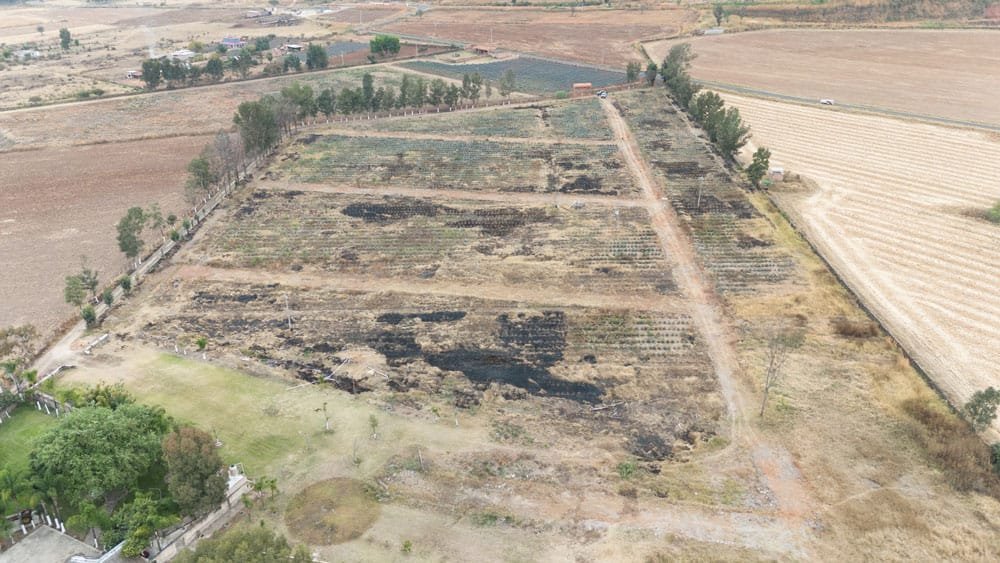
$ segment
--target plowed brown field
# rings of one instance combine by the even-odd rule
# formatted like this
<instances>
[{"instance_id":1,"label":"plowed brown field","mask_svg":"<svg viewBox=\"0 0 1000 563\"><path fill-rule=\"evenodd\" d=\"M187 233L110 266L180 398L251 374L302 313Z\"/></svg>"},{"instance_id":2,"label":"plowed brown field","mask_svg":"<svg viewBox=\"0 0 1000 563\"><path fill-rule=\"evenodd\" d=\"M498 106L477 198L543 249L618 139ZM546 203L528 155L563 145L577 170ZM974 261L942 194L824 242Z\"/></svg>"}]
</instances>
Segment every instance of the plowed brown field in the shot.
<instances>
[{"instance_id":1,"label":"plowed brown field","mask_svg":"<svg viewBox=\"0 0 1000 563\"><path fill-rule=\"evenodd\" d=\"M1000 227L965 215L968 211L986 209L1000 198L1000 141L989 134L727 95L727 102L739 108L753 128L754 141L773 150L772 161L815 180L820 186L811 193L785 193L777 199L844 279L888 327L955 404L963 404L973 392L1000 382Z\"/></svg>"},{"instance_id":2,"label":"plowed brown field","mask_svg":"<svg viewBox=\"0 0 1000 563\"><path fill-rule=\"evenodd\" d=\"M633 47L633 43L645 38L666 37L677 34L684 25L697 21L697 12L685 9L647 10L567 10L559 11L528 8L502 9L435 9L419 17L412 17L393 23L387 29L404 34L471 43L493 43L502 48L601 65L624 66L626 61L640 59L639 53Z\"/></svg>"},{"instance_id":3,"label":"plowed brown field","mask_svg":"<svg viewBox=\"0 0 1000 563\"><path fill-rule=\"evenodd\" d=\"M31 322L44 334L52 330L73 311L62 299L62 279L79 268L81 254L89 256L89 265L99 270L102 286L123 272L124 258L117 248L115 225L125 208L158 202L164 213L181 212L186 165L203 147L209 137L178 137L166 139L6 153L0 153L0 255L6 272L1 285L4 306L0 310L0 326Z\"/></svg>"},{"instance_id":4,"label":"plowed brown field","mask_svg":"<svg viewBox=\"0 0 1000 563\"><path fill-rule=\"evenodd\" d=\"M840 102L950 118L1000 124L1000 104L995 102L1000 87L1000 33L983 30L770 30L719 36L708 36L689 40L697 57L693 62L692 75L698 79L737 85L787 95L818 99L832 98ZM673 42L645 43L646 52L657 62L662 61Z\"/></svg>"}]
</instances>

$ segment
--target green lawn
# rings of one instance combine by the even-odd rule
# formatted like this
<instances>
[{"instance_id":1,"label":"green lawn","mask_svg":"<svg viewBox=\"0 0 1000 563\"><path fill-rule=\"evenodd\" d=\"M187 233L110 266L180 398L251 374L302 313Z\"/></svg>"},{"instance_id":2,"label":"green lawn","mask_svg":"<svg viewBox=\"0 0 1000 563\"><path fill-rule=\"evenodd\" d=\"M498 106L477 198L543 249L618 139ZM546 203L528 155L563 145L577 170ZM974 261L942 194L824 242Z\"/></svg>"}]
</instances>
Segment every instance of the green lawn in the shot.
<instances>
[{"instance_id":1,"label":"green lawn","mask_svg":"<svg viewBox=\"0 0 1000 563\"><path fill-rule=\"evenodd\" d=\"M8 467L16 471L26 470L28 465L28 457L35 439L57 423L57 419L28 406L23 406L14 411L12 418L4 420L0 427L0 467Z\"/></svg>"},{"instance_id":2,"label":"green lawn","mask_svg":"<svg viewBox=\"0 0 1000 563\"><path fill-rule=\"evenodd\" d=\"M272 474L285 463L301 457L303 453L329 446L330 435L322 433L322 415L315 412L315 408L322 408L322 401L314 390L287 390L293 383L253 376L237 371L163 354L152 361L142 363L125 381L126 388L142 403L161 406L179 422L191 424L215 435L223 442L221 453L226 462L242 462L250 475ZM76 377L67 377L60 385L94 384L89 377L82 381Z\"/></svg>"}]
</instances>

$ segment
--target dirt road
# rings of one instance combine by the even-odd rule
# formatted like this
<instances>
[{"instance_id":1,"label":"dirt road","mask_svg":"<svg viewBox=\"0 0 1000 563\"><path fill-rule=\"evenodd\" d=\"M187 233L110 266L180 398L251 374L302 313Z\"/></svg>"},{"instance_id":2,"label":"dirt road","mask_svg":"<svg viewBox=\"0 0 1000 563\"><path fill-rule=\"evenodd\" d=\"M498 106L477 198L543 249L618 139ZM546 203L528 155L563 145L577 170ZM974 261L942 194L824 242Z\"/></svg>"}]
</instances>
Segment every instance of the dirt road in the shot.
<instances>
[{"instance_id":1,"label":"dirt road","mask_svg":"<svg viewBox=\"0 0 1000 563\"><path fill-rule=\"evenodd\" d=\"M801 529L810 510L809 496L801 480L801 476L787 451L774 444L765 443L747 423L748 412L736 378L741 370L731 334L714 294L694 256L693 243L679 227L679 220L672 207L664 203L662 192L639 154L638 145L629 127L610 101L606 98L602 103L627 164L638 182L646 199L653 224L664 250L675 261L674 274L678 287L691 306L691 315L704 340L727 405L731 424L733 445L746 448L778 502L780 515L792 529Z\"/></svg>"}]
</instances>

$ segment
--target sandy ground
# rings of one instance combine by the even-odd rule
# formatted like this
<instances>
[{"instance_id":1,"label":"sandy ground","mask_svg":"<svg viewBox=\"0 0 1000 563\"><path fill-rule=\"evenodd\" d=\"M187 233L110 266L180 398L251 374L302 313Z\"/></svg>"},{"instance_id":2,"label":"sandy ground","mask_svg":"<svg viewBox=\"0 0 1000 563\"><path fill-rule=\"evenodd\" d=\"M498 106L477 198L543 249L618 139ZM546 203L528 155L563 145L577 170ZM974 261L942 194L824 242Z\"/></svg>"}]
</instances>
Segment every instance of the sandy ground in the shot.
<instances>
[{"instance_id":1,"label":"sandy ground","mask_svg":"<svg viewBox=\"0 0 1000 563\"><path fill-rule=\"evenodd\" d=\"M1000 199L1000 141L988 134L727 95L727 102L739 108L753 128L754 142L772 149L772 165L782 165L819 183L815 192L779 194L778 200L837 270L956 404L962 404L976 391L1000 382L1000 227L964 215L968 210L984 210Z\"/></svg>"},{"instance_id":2,"label":"sandy ground","mask_svg":"<svg viewBox=\"0 0 1000 563\"><path fill-rule=\"evenodd\" d=\"M492 43L504 48L559 58L618 67L630 60L639 60L640 56L632 44L640 39L672 36L697 19L695 12L684 9L650 10L577 10L575 14L567 10L518 9L435 9L419 17L411 17L388 26L389 30L417 36L456 40L471 43Z\"/></svg>"},{"instance_id":3,"label":"sandy ground","mask_svg":"<svg viewBox=\"0 0 1000 563\"><path fill-rule=\"evenodd\" d=\"M995 102L1000 87L1000 33L985 30L771 30L688 39L697 55L692 67L692 75L699 79L742 86L788 95L818 99L829 98L842 102L955 119L1000 124L1000 105ZM661 61L675 40L644 44L654 61Z\"/></svg>"},{"instance_id":4,"label":"sandy ground","mask_svg":"<svg viewBox=\"0 0 1000 563\"><path fill-rule=\"evenodd\" d=\"M2 276L0 287L4 305L0 312L0 326L32 322L44 334L54 329L73 309L62 298L63 277L78 270L81 255L89 256L89 264L100 272L102 285L120 274L124 267L124 257L117 249L115 225L127 208L158 202L165 215L172 211L181 214L186 165L201 149L209 139L205 137L176 137L167 139L48 149L0 154L0 255L8 272L18 274Z\"/></svg>"}]
</instances>

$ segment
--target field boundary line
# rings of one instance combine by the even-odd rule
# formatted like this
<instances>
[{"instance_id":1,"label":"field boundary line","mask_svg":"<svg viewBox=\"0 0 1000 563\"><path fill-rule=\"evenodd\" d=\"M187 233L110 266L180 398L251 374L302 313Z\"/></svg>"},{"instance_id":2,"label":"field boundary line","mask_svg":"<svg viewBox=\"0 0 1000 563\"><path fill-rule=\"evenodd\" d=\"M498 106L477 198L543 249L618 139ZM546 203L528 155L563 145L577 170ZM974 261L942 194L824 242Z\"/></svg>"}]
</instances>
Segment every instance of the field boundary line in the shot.
<instances>
[{"instance_id":1,"label":"field boundary line","mask_svg":"<svg viewBox=\"0 0 1000 563\"><path fill-rule=\"evenodd\" d=\"M279 190L298 190L307 192L355 195L421 197L431 199L451 198L460 205L465 200L472 202L490 202L510 204L570 206L577 203L626 208L639 207L646 207L647 203L641 199L599 195L556 192L510 192L401 187L384 185L372 185L360 188L347 184L311 184L303 182L282 182L278 185L257 185L257 189L274 191Z\"/></svg>"},{"instance_id":2,"label":"field boundary line","mask_svg":"<svg viewBox=\"0 0 1000 563\"><path fill-rule=\"evenodd\" d=\"M477 135L453 135L403 131L363 130L338 127L336 123L331 123L331 130L336 134L349 137L397 138L408 139L474 142L493 142L513 144L546 145L570 145L615 147L615 142L611 139L606 140L577 138L558 138L516 137ZM428 114L420 114L414 117L433 117L439 115L437 112ZM496 109L508 106L495 106L488 109Z\"/></svg>"},{"instance_id":3,"label":"field boundary line","mask_svg":"<svg viewBox=\"0 0 1000 563\"><path fill-rule=\"evenodd\" d=\"M809 247L843 288L847 290L856 305L892 339L892 341L918 374L928 385L945 403L953 413L958 413L959 409L948 396L942 388L938 386L922 363L896 335L891 326L869 303L861 292L857 291L854 284L843 275L827 257L826 253L814 243L807 230L801 227L796 218L796 214L788 210L769 191L764 191L765 196L781 217L788 223L791 228Z\"/></svg>"},{"instance_id":4,"label":"field boundary line","mask_svg":"<svg viewBox=\"0 0 1000 563\"><path fill-rule=\"evenodd\" d=\"M428 280L389 278L369 274L361 275L338 272L318 275L298 273L291 274L252 269L188 264L177 264L177 275L185 278L222 282L253 283L279 283L290 287L334 289L340 291L358 291L366 293L384 292L402 294L456 296L499 302L598 309L651 311L661 313L680 314L686 312L685 302L677 296L648 293L622 295L595 293L567 292L560 290L545 291L544 286L515 286L507 284L448 282Z\"/></svg>"},{"instance_id":5,"label":"field boundary line","mask_svg":"<svg viewBox=\"0 0 1000 563\"><path fill-rule=\"evenodd\" d=\"M833 106L820 107L818 99L795 96L728 83L700 80L696 82L710 89L719 90L736 94L805 106L815 108L819 107L828 111L844 111L893 118L900 120L909 120L964 129L976 129L1000 132L1000 125L974 121L961 120L889 109L880 107L857 104L838 103Z\"/></svg>"}]
</instances>

